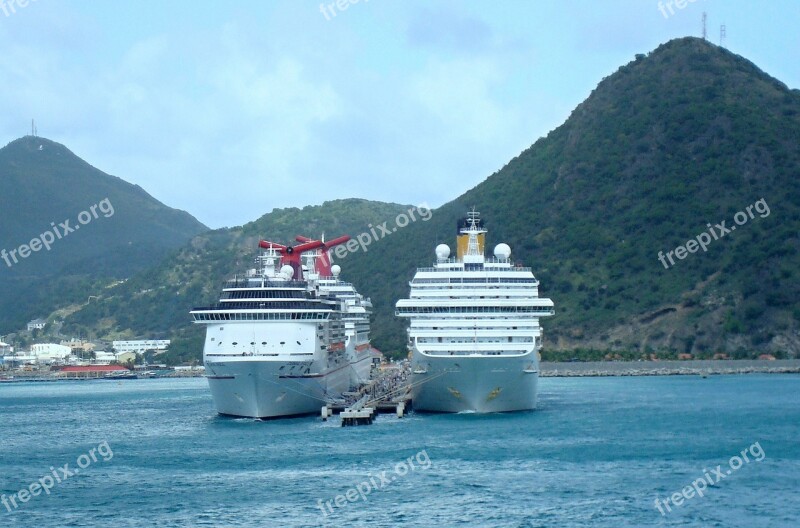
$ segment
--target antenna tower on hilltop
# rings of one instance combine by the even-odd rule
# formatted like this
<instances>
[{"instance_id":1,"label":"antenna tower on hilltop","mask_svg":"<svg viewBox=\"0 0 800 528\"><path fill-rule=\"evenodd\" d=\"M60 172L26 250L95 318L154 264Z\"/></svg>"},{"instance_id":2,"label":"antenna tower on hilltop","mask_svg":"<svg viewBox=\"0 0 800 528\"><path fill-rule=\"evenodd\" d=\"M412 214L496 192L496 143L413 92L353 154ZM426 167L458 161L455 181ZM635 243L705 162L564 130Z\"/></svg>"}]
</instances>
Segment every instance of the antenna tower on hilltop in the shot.
<instances>
[{"instance_id":1,"label":"antenna tower on hilltop","mask_svg":"<svg viewBox=\"0 0 800 528\"><path fill-rule=\"evenodd\" d=\"M703 40L707 40L707 13L703 11L702 18L702 36Z\"/></svg>"}]
</instances>

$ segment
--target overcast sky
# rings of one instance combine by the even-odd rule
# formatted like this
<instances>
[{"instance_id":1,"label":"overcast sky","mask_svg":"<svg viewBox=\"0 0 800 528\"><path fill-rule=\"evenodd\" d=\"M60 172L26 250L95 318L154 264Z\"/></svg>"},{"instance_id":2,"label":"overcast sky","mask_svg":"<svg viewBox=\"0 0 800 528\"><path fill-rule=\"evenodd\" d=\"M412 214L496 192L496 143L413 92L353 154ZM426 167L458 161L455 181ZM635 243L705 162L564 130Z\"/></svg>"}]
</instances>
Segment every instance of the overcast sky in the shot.
<instances>
[{"instance_id":1,"label":"overcast sky","mask_svg":"<svg viewBox=\"0 0 800 528\"><path fill-rule=\"evenodd\" d=\"M11 0L0 0L0 146L26 134L34 117L41 136L60 142L97 168L139 185L167 205L186 210L211 227L241 225L278 207L303 206L349 197L439 206L475 186L565 119L603 78L634 58L673 38L701 34L701 13L708 12L708 40L719 44L720 24L727 25L726 46L793 88L800 88L800 0L686 0L682 8L653 0L499 0L469 1L361 0L341 11L333 0L218 1L32 0L24 7Z\"/></svg>"}]
</instances>

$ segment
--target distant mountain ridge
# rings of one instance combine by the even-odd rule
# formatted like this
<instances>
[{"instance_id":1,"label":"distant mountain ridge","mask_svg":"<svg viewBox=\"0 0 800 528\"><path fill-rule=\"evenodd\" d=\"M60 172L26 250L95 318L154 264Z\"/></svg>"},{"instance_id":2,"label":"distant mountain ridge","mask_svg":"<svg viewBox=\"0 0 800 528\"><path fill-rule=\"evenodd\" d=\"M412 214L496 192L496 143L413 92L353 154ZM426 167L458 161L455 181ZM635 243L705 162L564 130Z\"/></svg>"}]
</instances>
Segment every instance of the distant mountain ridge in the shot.
<instances>
[{"instance_id":1,"label":"distant mountain ridge","mask_svg":"<svg viewBox=\"0 0 800 528\"><path fill-rule=\"evenodd\" d=\"M762 353L795 357L800 351L800 92L765 74L748 60L698 38L684 38L668 42L647 55L638 57L601 81L589 97L574 110L568 120L467 193L433 211L430 221L413 223L345 259L343 277L373 299L376 314L372 328L373 343L390 355L405 355L406 331L394 314L394 302L408 294L408 283L417 267L429 266L438 242L453 246L456 222L474 205L488 227L487 253L500 241L512 246L512 259L530 266L541 281L540 294L555 300L556 316L543 321L546 358L565 359L600 353L627 359L686 354L701 358L723 354L733 357L752 357ZM96 336L147 335L157 332L176 337L172 361L200 358L202 330L190 327L187 309L215 299L221 279L252 257L258 237L273 237L287 241L300 232L356 235L402 212L407 206L357 200L340 200L302 209L278 209L245 227L204 233L156 266L111 289L67 318L67 329ZM675 250L722 221L738 228L679 259ZM761 200L771 213L755 215L740 225L733 220ZM658 257L673 250L674 264L665 268Z\"/></svg>"},{"instance_id":2,"label":"distant mountain ridge","mask_svg":"<svg viewBox=\"0 0 800 528\"><path fill-rule=\"evenodd\" d=\"M64 300L60 298L84 293L89 284L98 280L127 277L160 261L167 252L185 244L191 237L208 229L188 213L167 207L140 188L94 168L61 144L37 136L26 136L11 142L0 150L0 249L5 252L0 263L0 330L8 332L34 316L45 315Z\"/></svg>"}]
</instances>

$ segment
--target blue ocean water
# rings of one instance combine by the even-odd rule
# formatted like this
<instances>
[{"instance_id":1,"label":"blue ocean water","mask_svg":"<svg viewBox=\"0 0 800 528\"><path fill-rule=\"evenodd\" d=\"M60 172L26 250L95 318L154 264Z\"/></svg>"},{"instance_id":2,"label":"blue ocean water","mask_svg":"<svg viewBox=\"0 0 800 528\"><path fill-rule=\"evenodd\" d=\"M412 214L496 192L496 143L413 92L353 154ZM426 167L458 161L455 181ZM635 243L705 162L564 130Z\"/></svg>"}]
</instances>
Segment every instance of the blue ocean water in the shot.
<instances>
[{"instance_id":1,"label":"blue ocean water","mask_svg":"<svg viewBox=\"0 0 800 528\"><path fill-rule=\"evenodd\" d=\"M204 379L105 381L0 385L0 494L15 495L16 507L0 505L0 527L188 526L255 527L370 526L610 527L643 526L800 527L800 375L744 375L740 376L609 378L542 378L540 385L540 408L533 412L490 415L437 415L381 416L372 426L340 428L338 420L323 422L317 417L262 421L217 417ZM724 478L697 495L658 511L655 498L665 499L709 474L720 464ZM19 489L40 492L21 503ZM41 480L50 494L30 485ZM749 447L747 463L740 453Z\"/></svg>"}]
</instances>

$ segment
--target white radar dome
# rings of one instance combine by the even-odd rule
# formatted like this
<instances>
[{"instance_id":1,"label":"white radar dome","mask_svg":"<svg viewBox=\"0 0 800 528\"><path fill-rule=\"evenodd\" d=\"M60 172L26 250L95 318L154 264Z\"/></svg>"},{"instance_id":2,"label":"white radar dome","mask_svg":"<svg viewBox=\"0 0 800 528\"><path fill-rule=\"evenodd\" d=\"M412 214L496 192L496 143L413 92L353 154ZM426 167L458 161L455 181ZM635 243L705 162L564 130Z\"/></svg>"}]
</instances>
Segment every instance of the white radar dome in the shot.
<instances>
[{"instance_id":1,"label":"white radar dome","mask_svg":"<svg viewBox=\"0 0 800 528\"><path fill-rule=\"evenodd\" d=\"M438 260L445 260L449 258L450 254L450 249L448 245L444 244L441 244L436 247L435 252Z\"/></svg>"},{"instance_id":2,"label":"white radar dome","mask_svg":"<svg viewBox=\"0 0 800 528\"><path fill-rule=\"evenodd\" d=\"M341 267L338 265L333 265L331 268L331 272L334 277L338 276L339 275L341 271Z\"/></svg>"},{"instance_id":3,"label":"white radar dome","mask_svg":"<svg viewBox=\"0 0 800 528\"><path fill-rule=\"evenodd\" d=\"M281 267L280 273L288 279L292 278L294 274L294 269L288 264Z\"/></svg>"},{"instance_id":4,"label":"white radar dome","mask_svg":"<svg viewBox=\"0 0 800 528\"><path fill-rule=\"evenodd\" d=\"M494 253L495 257L499 259L506 260L510 257L511 253L511 249L506 243L502 243L495 246Z\"/></svg>"}]
</instances>

